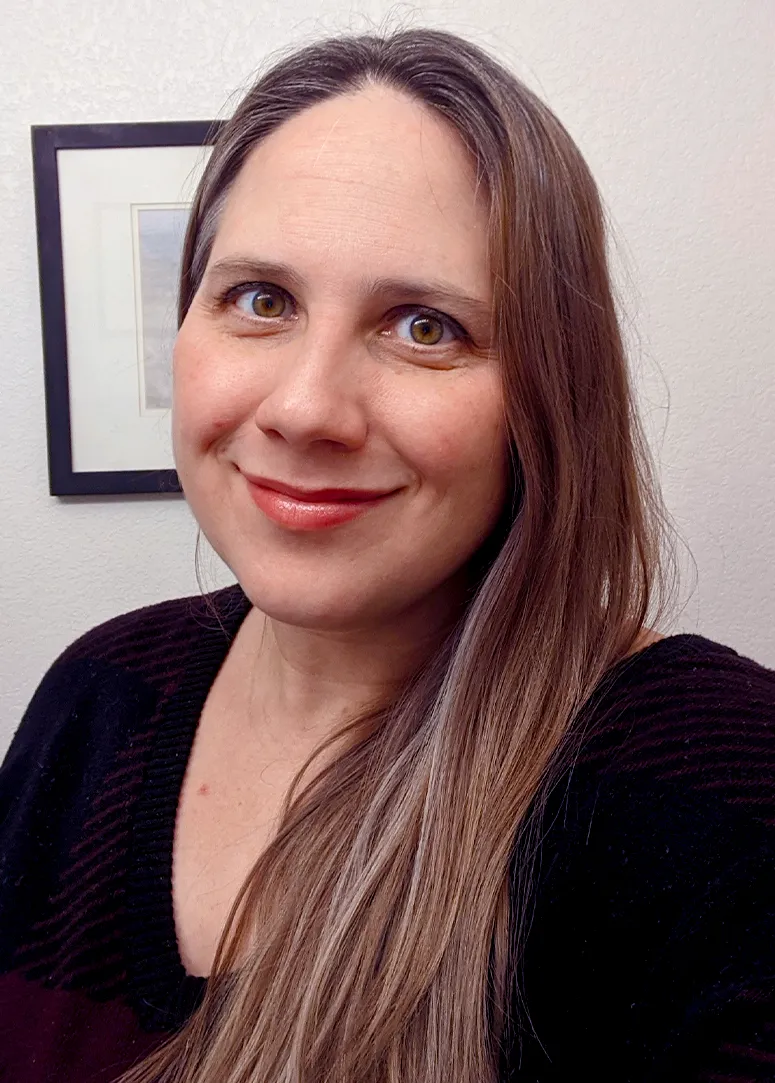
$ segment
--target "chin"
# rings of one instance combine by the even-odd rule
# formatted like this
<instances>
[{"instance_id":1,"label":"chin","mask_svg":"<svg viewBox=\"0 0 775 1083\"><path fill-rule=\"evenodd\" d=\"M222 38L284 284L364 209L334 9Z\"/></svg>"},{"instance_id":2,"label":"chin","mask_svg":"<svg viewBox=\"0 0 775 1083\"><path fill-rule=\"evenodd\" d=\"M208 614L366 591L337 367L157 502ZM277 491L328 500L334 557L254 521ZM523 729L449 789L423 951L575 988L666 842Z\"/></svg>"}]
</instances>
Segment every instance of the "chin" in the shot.
<instances>
[{"instance_id":1,"label":"chin","mask_svg":"<svg viewBox=\"0 0 775 1083\"><path fill-rule=\"evenodd\" d=\"M343 631L370 625L381 616L381 599L365 589L359 590L351 576L345 581L320 573L301 576L288 575L277 567L270 578L254 568L246 569L231 567L243 590L255 607L271 619L291 626L320 631Z\"/></svg>"}]
</instances>

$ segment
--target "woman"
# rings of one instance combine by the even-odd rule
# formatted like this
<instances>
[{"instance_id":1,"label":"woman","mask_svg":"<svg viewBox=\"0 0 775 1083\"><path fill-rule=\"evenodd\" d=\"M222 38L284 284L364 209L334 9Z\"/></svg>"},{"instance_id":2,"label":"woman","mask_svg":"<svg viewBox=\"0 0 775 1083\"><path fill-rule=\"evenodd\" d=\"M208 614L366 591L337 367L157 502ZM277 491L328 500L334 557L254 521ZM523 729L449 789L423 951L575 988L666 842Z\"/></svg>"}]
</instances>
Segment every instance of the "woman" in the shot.
<instances>
[{"instance_id":1,"label":"woman","mask_svg":"<svg viewBox=\"0 0 775 1083\"><path fill-rule=\"evenodd\" d=\"M660 507L635 416L606 264L603 221L596 189L574 143L546 107L480 50L444 32L415 31L320 42L282 61L258 81L220 135L195 200L183 259L173 418L176 463L190 507L240 585L207 597L164 603L111 621L80 639L52 667L35 696L3 768L2 999L4 1077L23 1082L115 1079L172 1083L561 1080L769 1079L775 1059L772 788L762 766L772 762L775 674L698 635L662 636L653 629L666 609Z\"/></svg>"}]
</instances>

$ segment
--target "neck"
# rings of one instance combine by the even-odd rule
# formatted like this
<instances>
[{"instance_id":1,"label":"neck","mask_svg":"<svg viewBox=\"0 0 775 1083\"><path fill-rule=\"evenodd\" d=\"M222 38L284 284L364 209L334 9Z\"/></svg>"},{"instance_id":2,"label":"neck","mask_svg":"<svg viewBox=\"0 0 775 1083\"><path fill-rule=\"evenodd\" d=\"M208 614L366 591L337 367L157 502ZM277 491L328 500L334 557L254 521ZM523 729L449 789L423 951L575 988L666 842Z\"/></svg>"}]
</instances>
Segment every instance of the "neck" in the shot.
<instances>
[{"instance_id":1,"label":"neck","mask_svg":"<svg viewBox=\"0 0 775 1083\"><path fill-rule=\"evenodd\" d=\"M246 713L252 724L271 729L281 740L304 745L319 743L346 719L373 707L384 706L396 695L407 678L434 652L453 625L461 600L448 598L427 600L423 605L379 625L335 630L303 628L274 620L256 608L250 612L243 625L240 648L247 674L247 694Z\"/></svg>"}]
</instances>

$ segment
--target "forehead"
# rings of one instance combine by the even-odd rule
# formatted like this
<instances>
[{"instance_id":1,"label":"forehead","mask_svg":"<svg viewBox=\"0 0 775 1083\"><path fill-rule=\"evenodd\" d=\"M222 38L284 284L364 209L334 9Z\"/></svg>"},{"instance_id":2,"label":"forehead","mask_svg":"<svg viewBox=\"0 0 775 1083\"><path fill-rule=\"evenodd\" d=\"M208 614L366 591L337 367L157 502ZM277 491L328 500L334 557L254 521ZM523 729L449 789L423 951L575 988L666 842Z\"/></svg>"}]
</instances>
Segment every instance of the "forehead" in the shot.
<instances>
[{"instance_id":1,"label":"forehead","mask_svg":"<svg viewBox=\"0 0 775 1083\"><path fill-rule=\"evenodd\" d=\"M370 87L361 91L319 103L283 124L250 153L227 197L214 243L212 259L236 254L292 263L307 275L351 268L354 274L452 276L461 287L482 292L490 289L487 252L488 198L483 185L477 185L473 162L461 140L448 123L416 101L387 88Z\"/></svg>"}]
</instances>

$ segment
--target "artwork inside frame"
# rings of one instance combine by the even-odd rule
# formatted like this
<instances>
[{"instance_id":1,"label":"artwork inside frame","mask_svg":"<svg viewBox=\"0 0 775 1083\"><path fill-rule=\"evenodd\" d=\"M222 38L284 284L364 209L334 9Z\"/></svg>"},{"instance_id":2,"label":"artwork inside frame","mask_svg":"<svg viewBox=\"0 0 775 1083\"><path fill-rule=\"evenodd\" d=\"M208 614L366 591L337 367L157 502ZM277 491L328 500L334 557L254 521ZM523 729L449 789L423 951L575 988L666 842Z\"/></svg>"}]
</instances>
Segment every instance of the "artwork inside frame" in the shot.
<instances>
[{"instance_id":1,"label":"artwork inside frame","mask_svg":"<svg viewBox=\"0 0 775 1083\"><path fill-rule=\"evenodd\" d=\"M52 496L180 492L173 462L170 425L171 389L171 353L176 327L177 277L190 203L221 122L213 121L37 126L32 129L48 440L49 486Z\"/></svg>"}]
</instances>

